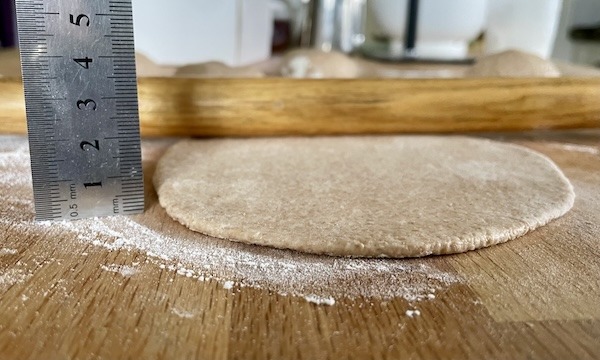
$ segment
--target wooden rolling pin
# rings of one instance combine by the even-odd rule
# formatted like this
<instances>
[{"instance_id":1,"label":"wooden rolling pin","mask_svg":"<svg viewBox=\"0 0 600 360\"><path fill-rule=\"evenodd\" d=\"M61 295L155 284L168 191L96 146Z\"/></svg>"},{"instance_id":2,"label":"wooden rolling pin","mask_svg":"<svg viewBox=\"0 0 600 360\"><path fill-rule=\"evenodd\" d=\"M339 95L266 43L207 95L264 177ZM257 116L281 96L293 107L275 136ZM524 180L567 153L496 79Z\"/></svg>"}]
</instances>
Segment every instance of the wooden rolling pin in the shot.
<instances>
[{"instance_id":1,"label":"wooden rolling pin","mask_svg":"<svg viewBox=\"0 0 600 360\"><path fill-rule=\"evenodd\" d=\"M495 79L335 80L294 80L278 78L252 79L212 79L140 78L139 83L141 130L143 136L245 136L387 133L437 133L483 131L513 131L539 129L600 128L600 79ZM0 79L0 133L25 133L26 126L22 84L19 79Z\"/></svg>"}]
</instances>

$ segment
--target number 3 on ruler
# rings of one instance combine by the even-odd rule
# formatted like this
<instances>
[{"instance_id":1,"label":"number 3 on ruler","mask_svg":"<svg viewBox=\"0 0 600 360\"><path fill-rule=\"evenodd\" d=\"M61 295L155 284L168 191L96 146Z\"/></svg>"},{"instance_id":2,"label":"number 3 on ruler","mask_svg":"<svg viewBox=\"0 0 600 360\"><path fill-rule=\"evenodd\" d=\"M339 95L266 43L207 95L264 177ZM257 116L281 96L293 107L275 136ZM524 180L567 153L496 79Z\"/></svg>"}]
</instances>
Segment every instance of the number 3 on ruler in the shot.
<instances>
[{"instance_id":1,"label":"number 3 on ruler","mask_svg":"<svg viewBox=\"0 0 600 360\"><path fill-rule=\"evenodd\" d=\"M82 110L86 109L91 103L91 105L90 109L95 111L97 109L97 105L95 101L91 99L87 99L85 100L78 100L77 103L77 108L80 110Z\"/></svg>"}]
</instances>

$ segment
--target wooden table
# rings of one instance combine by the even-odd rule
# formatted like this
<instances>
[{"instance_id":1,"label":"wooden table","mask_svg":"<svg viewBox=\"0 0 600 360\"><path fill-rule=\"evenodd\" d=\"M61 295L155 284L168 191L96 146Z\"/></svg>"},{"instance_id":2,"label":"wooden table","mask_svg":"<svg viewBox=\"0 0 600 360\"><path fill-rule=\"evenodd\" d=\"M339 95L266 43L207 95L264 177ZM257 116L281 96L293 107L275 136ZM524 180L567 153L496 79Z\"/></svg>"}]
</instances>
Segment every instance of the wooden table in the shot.
<instances>
[{"instance_id":1,"label":"wooden table","mask_svg":"<svg viewBox=\"0 0 600 360\"><path fill-rule=\"evenodd\" d=\"M302 297L284 296L264 288L229 286L218 280L201 281L165 267L156 257L137 250L110 249L68 232L62 233L52 226L29 228L31 197L24 179L12 179L7 164L0 162L0 234L0 359L54 358L208 359L285 358L308 359L443 359L600 359L600 131L589 131L541 132L493 136L499 139L523 144L550 156L573 182L577 196L575 206L566 216L515 241L464 254L424 258L410 261L450 273L458 279L437 292L434 298L411 303L402 297L385 300L374 298L337 298L333 306L313 304ZM159 151L145 154L148 206L145 214L131 218L138 223L153 226L155 230L191 237L189 231L168 218L158 204L150 180ZM0 148L9 149L25 139L0 138ZM130 273L110 268L111 264L135 264L135 270ZM146 139L143 147L163 148L168 142ZM420 316L407 316L407 309L419 308ZM23 197L14 197L17 191L23 191Z\"/></svg>"}]
</instances>

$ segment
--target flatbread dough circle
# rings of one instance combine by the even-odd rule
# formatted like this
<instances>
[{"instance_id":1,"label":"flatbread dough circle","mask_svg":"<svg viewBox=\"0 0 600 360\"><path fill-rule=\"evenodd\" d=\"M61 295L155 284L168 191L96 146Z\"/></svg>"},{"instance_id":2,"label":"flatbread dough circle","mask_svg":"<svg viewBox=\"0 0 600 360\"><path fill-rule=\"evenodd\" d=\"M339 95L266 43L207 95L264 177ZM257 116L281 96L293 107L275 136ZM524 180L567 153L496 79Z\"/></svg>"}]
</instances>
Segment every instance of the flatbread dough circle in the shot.
<instances>
[{"instance_id":1,"label":"flatbread dough circle","mask_svg":"<svg viewBox=\"0 0 600 360\"><path fill-rule=\"evenodd\" d=\"M464 252L514 239L566 213L572 206L575 196L572 186L556 165L544 156L522 147L486 140L460 137L406 136L382 137L289 138L271 139L186 140L173 145L159 161L153 180L161 203L169 215L191 229L211 236L242 242L323 254L368 257L411 257Z\"/></svg>"}]
</instances>

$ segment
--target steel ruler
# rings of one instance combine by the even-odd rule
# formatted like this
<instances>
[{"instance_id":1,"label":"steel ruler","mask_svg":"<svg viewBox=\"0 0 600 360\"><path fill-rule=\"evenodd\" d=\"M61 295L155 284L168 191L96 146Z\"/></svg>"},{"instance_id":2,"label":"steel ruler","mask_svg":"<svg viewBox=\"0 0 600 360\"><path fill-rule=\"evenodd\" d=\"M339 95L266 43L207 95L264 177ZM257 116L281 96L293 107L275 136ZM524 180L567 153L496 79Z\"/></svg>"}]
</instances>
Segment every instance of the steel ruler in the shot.
<instances>
[{"instance_id":1,"label":"steel ruler","mask_svg":"<svg viewBox=\"0 0 600 360\"><path fill-rule=\"evenodd\" d=\"M131 0L16 0L18 29L26 107L35 207L37 220L73 219L109 215L138 213L144 210L144 194L141 155L137 91Z\"/></svg>"}]
</instances>

